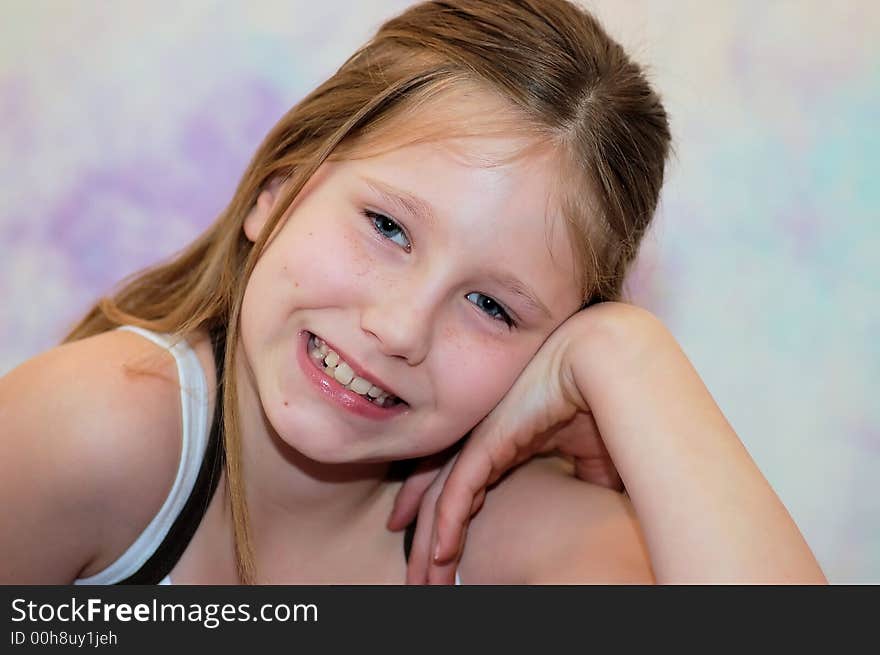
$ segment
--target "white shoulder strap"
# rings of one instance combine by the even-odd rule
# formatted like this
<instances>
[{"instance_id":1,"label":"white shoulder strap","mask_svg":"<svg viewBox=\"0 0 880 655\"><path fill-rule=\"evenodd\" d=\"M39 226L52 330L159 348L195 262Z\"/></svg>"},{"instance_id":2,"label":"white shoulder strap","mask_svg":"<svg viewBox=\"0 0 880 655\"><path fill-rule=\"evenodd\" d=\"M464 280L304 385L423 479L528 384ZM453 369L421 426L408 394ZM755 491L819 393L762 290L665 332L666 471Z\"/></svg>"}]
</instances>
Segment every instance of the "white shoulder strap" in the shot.
<instances>
[{"instance_id":1,"label":"white shoulder strap","mask_svg":"<svg viewBox=\"0 0 880 655\"><path fill-rule=\"evenodd\" d=\"M179 379L182 422L181 454L175 481L165 501L157 514L137 539L117 560L101 571L90 577L76 580L73 584L112 584L125 579L140 569L161 544L175 520L182 510L194 487L206 449L209 435L207 383L204 372L196 354L184 338L175 342L171 335L161 334L133 326L123 326L118 329L135 332L169 351L175 357Z\"/></svg>"}]
</instances>

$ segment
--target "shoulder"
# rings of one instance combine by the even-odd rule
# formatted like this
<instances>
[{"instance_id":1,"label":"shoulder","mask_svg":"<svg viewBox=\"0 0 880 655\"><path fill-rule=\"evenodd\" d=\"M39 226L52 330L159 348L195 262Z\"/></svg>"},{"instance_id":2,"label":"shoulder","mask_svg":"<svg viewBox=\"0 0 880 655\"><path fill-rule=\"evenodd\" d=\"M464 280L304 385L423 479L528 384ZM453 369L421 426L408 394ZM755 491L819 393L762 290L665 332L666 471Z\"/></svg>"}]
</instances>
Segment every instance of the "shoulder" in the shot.
<instances>
[{"instance_id":1,"label":"shoulder","mask_svg":"<svg viewBox=\"0 0 880 655\"><path fill-rule=\"evenodd\" d=\"M483 507L471 523L461 564L462 579L491 583L545 584L650 584L654 582L649 557L633 507L626 495L573 478L568 462L555 457L535 458L520 466L489 491Z\"/></svg>"},{"instance_id":2,"label":"shoulder","mask_svg":"<svg viewBox=\"0 0 880 655\"><path fill-rule=\"evenodd\" d=\"M59 582L94 574L110 564L135 540L161 506L174 481L179 460L181 439L180 392L174 358L160 347L138 335L125 331L112 331L59 346L28 361L0 379L0 424L5 425L0 442L0 487L15 509L0 522L0 540L5 551L15 551L23 565L15 575L21 582Z\"/></svg>"}]
</instances>

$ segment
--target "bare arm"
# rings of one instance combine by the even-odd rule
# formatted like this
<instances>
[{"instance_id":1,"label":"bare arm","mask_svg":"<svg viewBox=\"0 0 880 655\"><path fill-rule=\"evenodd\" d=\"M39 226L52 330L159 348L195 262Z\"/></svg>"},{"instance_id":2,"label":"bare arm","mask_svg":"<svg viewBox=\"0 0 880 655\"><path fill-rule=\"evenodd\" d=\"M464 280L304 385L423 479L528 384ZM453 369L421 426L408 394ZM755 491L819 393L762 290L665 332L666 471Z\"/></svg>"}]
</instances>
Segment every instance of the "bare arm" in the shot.
<instances>
[{"instance_id":1,"label":"bare arm","mask_svg":"<svg viewBox=\"0 0 880 655\"><path fill-rule=\"evenodd\" d=\"M577 342L575 356L570 358L572 382L588 403L604 441L625 483L643 528L658 581L690 582L825 583L825 576L792 519L747 452L671 334L652 315L632 307L616 306L593 322L585 337Z\"/></svg>"},{"instance_id":2,"label":"bare arm","mask_svg":"<svg viewBox=\"0 0 880 655\"><path fill-rule=\"evenodd\" d=\"M49 350L0 378L0 553L0 584L64 584L97 571L124 552L157 511L171 485L179 455L179 422L178 395L173 362L163 355L161 370L151 375L133 375L126 365L131 358L154 354L158 349L133 334L109 333Z\"/></svg>"}]
</instances>

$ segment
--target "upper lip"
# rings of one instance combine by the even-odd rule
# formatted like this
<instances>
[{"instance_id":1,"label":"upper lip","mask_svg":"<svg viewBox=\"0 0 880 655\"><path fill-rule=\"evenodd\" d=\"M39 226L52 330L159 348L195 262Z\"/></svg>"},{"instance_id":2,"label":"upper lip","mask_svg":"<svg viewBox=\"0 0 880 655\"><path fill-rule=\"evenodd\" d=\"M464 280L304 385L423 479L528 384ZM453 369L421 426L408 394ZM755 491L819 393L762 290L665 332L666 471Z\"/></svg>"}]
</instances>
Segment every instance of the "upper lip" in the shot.
<instances>
[{"instance_id":1,"label":"upper lip","mask_svg":"<svg viewBox=\"0 0 880 655\"><path fill-rule=\"evenodd\" d=\"M366 370L363 366L348 354L322 336L316 333L310 333L314 336L321 339L327 346L331 350L337 353L342 360L351 367L355 375L369 381L376 386L381 388L385 392L395 396L402 401L405 402L404 400L396 390L382 379Z\"/></svg>"}]
</instances>

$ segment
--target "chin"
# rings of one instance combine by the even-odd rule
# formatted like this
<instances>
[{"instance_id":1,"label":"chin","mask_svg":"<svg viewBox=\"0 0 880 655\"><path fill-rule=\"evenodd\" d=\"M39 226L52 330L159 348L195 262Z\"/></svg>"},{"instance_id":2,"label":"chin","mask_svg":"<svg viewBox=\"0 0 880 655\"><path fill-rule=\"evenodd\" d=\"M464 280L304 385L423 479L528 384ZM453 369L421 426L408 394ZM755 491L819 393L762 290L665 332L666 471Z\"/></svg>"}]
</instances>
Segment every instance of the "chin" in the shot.
<instances>
[{"instance_id":1,"label":"chin","mask_svg":"<svg viewBox=\"0 0 880 655\"><path fill-rule=\"evenodd\" d=\"M375 444L368 444L364 437L359 438L343 426L329 426L308 413L306 408L285 407L280 402L271 408L264 408L268 420L278 438L283 444L312 461L327 464L339 464L382 460L375 452Z\"/></svg>"},{"instance_id":2,"label":"chin","mask_svg":"<svg viewBox=\"0 0 880 655\"><path fill-rule=\"evenodd\" d=\"M346 448L342 447L341 444L291 442L284 440L287 445L301 455L314 462L330 465L339 465L358 461L352 459Z\"/></svg>"}]
</instances>

